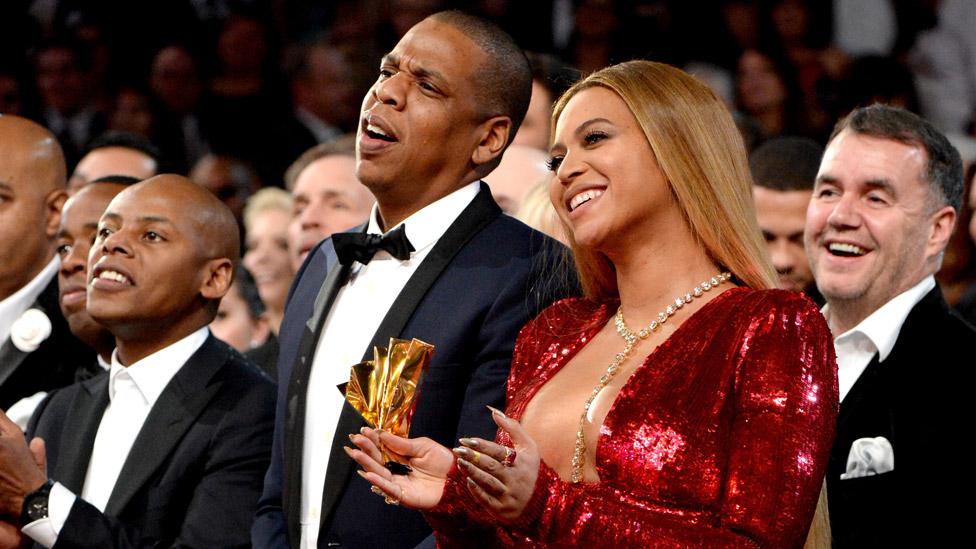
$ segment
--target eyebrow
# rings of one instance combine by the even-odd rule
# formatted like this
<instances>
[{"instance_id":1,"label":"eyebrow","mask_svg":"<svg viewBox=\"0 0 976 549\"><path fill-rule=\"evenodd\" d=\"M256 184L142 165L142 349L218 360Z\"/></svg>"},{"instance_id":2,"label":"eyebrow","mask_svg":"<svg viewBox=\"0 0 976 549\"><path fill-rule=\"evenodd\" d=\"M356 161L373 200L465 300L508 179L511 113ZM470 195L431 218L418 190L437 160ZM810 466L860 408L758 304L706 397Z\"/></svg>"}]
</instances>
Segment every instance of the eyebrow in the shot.
<instances>
[{"instance_id":1,"label":"eyebrow","mask_svg":"<svg viewBox=\"0 0 976 549\"><path fill-rule=\"evenodd\" d=\"M435 70L424 67L417 61L412 61L412 67L405 69L415 77L424 78L428 78L439 81L437 82L443 85L447 81L443 74ZM382 64L389 64L402 69L401 64L401 58L397 55L393 53L389 53L384 55L381 61Z\"/></svg>"},{"instance_id":2,"label":"eyebrow","mask_svg":"<svg viewBox=\"0 0 976 549\"><path fill-rule=\"evenodd\" d=\"M874 189L880 189L894 196L898 195L894 186L888 178L872 178L864 181L863 184L868 187ZM827 174L817 176L816 184L826 183L829 184L838 184L840 180L837 177Z\"/></svg>"},{"instance_id":3,"label":"eyebrow","mask_svg":"<svg viewBox=\"0 0 976 549\"><path fill-rule=\"evenodd\" d=\"M574 130L573 135L578 136L586 131L586 129L595 124L600 123L605 123L613 125L613 122L603 117L586 120L582 123ZM550 155L555 149L565 146L557 142L550 147Z\"/></svg>"}]
</instances>

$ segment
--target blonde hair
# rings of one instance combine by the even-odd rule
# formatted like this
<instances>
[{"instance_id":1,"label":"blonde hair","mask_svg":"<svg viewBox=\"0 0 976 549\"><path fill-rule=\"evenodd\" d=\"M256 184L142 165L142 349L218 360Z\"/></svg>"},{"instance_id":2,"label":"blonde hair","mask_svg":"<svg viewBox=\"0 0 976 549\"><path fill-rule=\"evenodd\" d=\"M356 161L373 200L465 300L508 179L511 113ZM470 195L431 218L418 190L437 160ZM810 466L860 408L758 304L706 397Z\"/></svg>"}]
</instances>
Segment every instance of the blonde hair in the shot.
<instances>
[{"instance_id":1,"label":"blonde hair","mask_svg":"<svg viewBox=\"0 0 976 549\"><path fill-rule=\"evenodd\" d=\"M549 187L550 177L546 176L534 184L526 194L515 216L519 220L531 227L545 234L562 242L567 243L564 233L565 231L552 204L549 194Z\"/></svg>"},{"instance_id":2,"label":"blonde hair","mask_svg":"<svg viewBox=\"0 0 976 549\"><path fill-rule=\"evenodd\" d=\"M256 217L262 213L269 210L282 210L290 214L292 213L293 199L288 192L276 187L269 187L260 190L249 198L245 206L243 213L243 219L246 232L250 232Z\"/></svg>"},{"instance_id":3,"label":"blonde hair","mask_svg":"<svg viewBox=\"0 0 976 549\"><path fill-rule=\"evenodd\" d=\"M552 117L553 135L556 122L569 101L580 92L591 87L604 87L614 92L624 101L642 129L679 208L694 235L714 262L731 272L740 283L758 289L775 287L775 272L768 261L765 245L758 227L752 196L752 182L742 139L727 108L708 87L683 71L665 64L647 61L631 61L605 68L592 74L569 89L555 104ZM580 247L566 228L584 292L589 298L600 299L617 297L615 269L609 259L602 253Z\"/></svg>"}]
</instances>

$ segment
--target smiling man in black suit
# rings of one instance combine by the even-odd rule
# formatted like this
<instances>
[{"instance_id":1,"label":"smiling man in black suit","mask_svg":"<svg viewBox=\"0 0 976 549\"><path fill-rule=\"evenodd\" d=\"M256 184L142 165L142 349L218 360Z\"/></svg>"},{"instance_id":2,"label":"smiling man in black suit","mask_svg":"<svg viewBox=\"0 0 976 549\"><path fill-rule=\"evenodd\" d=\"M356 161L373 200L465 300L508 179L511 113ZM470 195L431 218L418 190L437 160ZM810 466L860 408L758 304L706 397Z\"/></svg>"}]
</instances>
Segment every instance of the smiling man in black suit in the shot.
<instances>
[{"instance_id":1,"label":"smiling man in black suit","mask_svg":"<svg viewBox=\"0 0 976 549\"><path fill-rule=\"evenodd\" d=\"M427 436L449 445L459 436L494 436L496 428L485 405L502 406L515 339L520 328L564 289L548 293L539 289L553 273L554 241L503 214L480 179L495 167L518 129L531 96L531 73L525 56L508 35L490 23L453 11L433 15L412 28L382 61L378 78L363 101L357 147L357 176L378 200L368 223L349 233L334 235L310 251L290 294L280 335L279 394L274 452L253 533L255 547L413 547L431 534L420 513L393 506L373 494L341 447L365 424L335 388L349 379L350 367L372 355L372 345L387 345L390 337L417 338L437 346L429 368L424 374L410 436Z\"/></svg>"},{"instance_id":2,"label":"smiling man in black suit","mask_svg":"<svg viewBox=\"0 0 976 549\"><path fill-rule=\"evenodd\" d=\"M88 312L117 338L109 373L51 393L34 414L27 435L34 437L29 450L21 431L0 414L0 514L7 523L0 531L10 537L12 524L42 545L100 548L142 546L248 547L248 528L268 462L273 425L274 387L253 365L209 334L207 328L230 285L239 254L238 229L230 211L206 191L180 176L158 176L120 192L103 213L89 258Z\"/></svg>"},{"instance_id":3,"label":"smiling man in black suit","mask_svg":"<svg viewBox=\"0 0 976 549\"><path fill-rule=\"evenodd\" d=\"M948 546L970 536L965 517L954 516L968 510L957 498L972 489L967 458L956 461L956 445L969 439L973 415L967 404L973 384L972 353L976 332L948 309L935 279L962 200L962 167L959 153L932 125L908 111L880 105L855 110L838 124L825 151L807 214L804 240L817 286L828 302L824 312L835 338L841 405L836 438L827 471L829 510L835 547Z\"/></svg>"}]
</instances>

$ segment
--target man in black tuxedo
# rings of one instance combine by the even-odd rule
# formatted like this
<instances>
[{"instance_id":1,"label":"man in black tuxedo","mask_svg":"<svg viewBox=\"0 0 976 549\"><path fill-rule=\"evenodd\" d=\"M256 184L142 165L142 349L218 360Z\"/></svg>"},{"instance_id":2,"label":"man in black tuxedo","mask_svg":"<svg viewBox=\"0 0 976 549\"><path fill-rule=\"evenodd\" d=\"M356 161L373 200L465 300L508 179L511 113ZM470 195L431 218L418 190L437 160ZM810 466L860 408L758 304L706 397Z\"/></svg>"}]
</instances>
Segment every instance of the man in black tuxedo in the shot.
<instances>
[{"instance_id":1,"label":"man in black tuxedo","mask_svg":"<svg viewBox=\"0 0 976 549\"><path fill-rule=\"evenodd\" d=\"M371 492L341 448L364 424L335 387L349 378L350 366L372 356L372 345L387 345L390 337L417 338L437 346L429 368L424 375L410 433L448 444L465 435L493 437L496 430L485 405L501 406L516 333L554 296L539 289L554 268L545 261L557 252L554 242L502 213L479 178L491 171L512 139L525 112L531 92L531 74L524 54L504 32L491 24L453 11L433 15L412 28L382 61L379 77L364 99L357 146L357 175L378 200L367 225L329 238L311 250L292 288L280 334L279 398L272 463L252 533L255 547L414 547L431 534L420 513L389 505Z\"/></svg>"},{"instance_id":2,"label":"man in black tuxedo","mask_svg":"<svg viewBox=\"0 0 976 549\"><path fill-rule=\"evenodd\" d=\"M59 309L56 276L59 262L55 254L55 236L58 229L61 209L66 199L66 167L61 149L51 132L26 119L9 115L0 115L0 233L0 409L6 410L21 399L73 383L76 364L94 361L94 352L73 336Z\"/></svg>"},{"instance_id":3,"label":"man in black tuxedo","mask_svg":"<svg viewBox=\"0 0 976 549\"><path fill-rule=\"evenodd\" d=\"M229 286L240 253L237 226L230 211L206 191L180 176L159 176L121 191L103 214L89 259L88 312L117 337L109 373L51 393L34 414L28 432L31 444L6 416L0 415L0 512L3 521L1 547L18 529L41 545L100 548L145 546L248 547L249 527L270 455L275 396L273 384L239 354L210 335L207 328Z\"/></svg>"},{"instance_id":4,"label":"man in black tuxedo","mask_svg":"<svg viewBox=\"0 0 976 549\"><path fill-rule=\"evenodd\" d=\"M964 539L957 494L969 494L968 464L958 460L956 446L968 439L973 415L965 405L972 385L972 353L976 332L949 310L933 277L938 270L961 203L963 185L960 155L931 124L904 110L878 105L856 110L838 123L823 158L807 214L805 243L817 285L827 302L824 312L836 340L841 406L836 437L827 472L829 508L835 547L876 547L918 543L939 547L942 540Z\"/></svg>"}]
</instances>

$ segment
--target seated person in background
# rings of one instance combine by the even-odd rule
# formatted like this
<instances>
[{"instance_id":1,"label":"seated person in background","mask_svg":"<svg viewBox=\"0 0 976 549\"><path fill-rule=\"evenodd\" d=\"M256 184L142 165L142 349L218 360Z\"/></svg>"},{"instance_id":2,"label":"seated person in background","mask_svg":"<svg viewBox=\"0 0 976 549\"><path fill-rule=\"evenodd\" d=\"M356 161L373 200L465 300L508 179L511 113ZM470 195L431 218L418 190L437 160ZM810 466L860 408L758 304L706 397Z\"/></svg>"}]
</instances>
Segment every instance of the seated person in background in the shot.
<instances>
[{"instance_id":1,"label":"seated person in background","mask_svg":"<svg viewBox=\"0 0 976 549\"><path fill-rule=\"evenodd\" d=\"M289 253L288 236L288 225L291 218L292 198L286 191L275 187L270 187L261 190L248 200L244 213L245 242L243 260L243 264L253 276L261 299L265 307L265 314L272 335L277 336L284 313L285 302L295 274Z\"/></svg>"},{"instance_id":2,"label":"seated person in background","mask_svg":"<svg viewBox=\"0 0 976 549\"><path fill-rule=\"evenodd\" d=\"M238 266L235 273L234 281L229 292L221 300L217 315L210 325L212 334L243 354L264 370L272 379L276 378L277 339L271 334L265 314L265 309L252 276L243 266Z\"/></svg>"},{"instance_id":3,"label":"seated person in background","mask_svg":"<svg viewBox=\"0 0 976 549\"><path fill-rule=\"evenodd\" d=\"M99 218L113 197L130 184L139 183L137 179L125 176L109 176L97 179L81 189L66 202L62 211L60 226L56 237L57 253L61 261L57 279L58 283L60 311L66 320L72 334L79 340L96 351L96 356L86 361L81 357L76 365L74 381L82 381L110 368L111 354L115 347L114 336L91 318L86 309L88 252L94 239ZM5 412L23 430L37 406L46 395L47 391L42 391L20 400Z\"/></svg>"},{"instance_id":4,"label":"seated person in background","mask_svg":"<svg viewBox=\"0 0 976 549\"><path fill-rule=\"evenodd\" d=\"M133 186L118 194L102 216L89 261L88 310L92 318L110 330L117 340L109 373L51 393L38 409L29 425L30 449L21 430L0 414L0 514L7 523L0 531L12 536L11 524L42 545L98 548L135 546L249 547L248 529L270 456L275 386L234 350L210 335L206 328L231 284L239 252L237 226L229 210L210 194L181 176L163 175Z\"/></svg>"},{"instance_id":5,"label":"seated person in background","mask_svg":"<svg viewBox=\"0 0 976 549\"><path fill-rule=\"evenodd\" d=\"M59 263L55 253L55 235L59 227L61 210L66 199L64 157L58 142L49 131L26 119L10 115L0 115L0 144L4 152L0 155L0 409L6 410L25 397L73 383L76 365L94 360L92 351L72 334L58 306L58 289L56 277Z\"/></svg>"},{"instance_id":6,"label":"seated person in background","mask_svg":"<svg viewBox=\"0 0 976 549\"><path fill-rule=\"evenodd\" d=\"M962 163L958 150L929 122L906 110L876 104L853 111L836 125L824 154L806 219L805 244L817 285L827 302L823 312L833 334L837 357L840 404L837 429L826 477L833 547L952 547L970 536L969 507L952 503L971 488L970 476L948 463L946 468L936 465L944 455L953 455L946 445L968 437L973 415L969 391L973 385L973 347L976 331L950 310L933 275L939 270L963 200Z\"/></svg>"},{"instance_id":7,"label":"seated person in background","mask_svg":"<svg viewBox=\"0 0 976 549\"><path fill-rule=\"evenodd\" d=\"M754 183L753 194L758 222L769 251L770 259L778 275L778 287L782 289L805 292L819 304L823 304L822 298L817 291L803 244L803 234L807 211L823 148L810 139L797 137L781 137L767 140L750 155L749 161Z\"/></svg>"},{"instance_id":8,"label":"seated person in background","mask_svg":"<svg viewBox=\"0 0 976 549\"><path fill-rule=\"evenodd\" d=\"M519 210L526 196L532 187L541 180L549 180L550 174L547 167L548 155L541 150L530 147L513 144L507 149L498 167L483 178L491 190L492 196L505 213L514 216Z\"/></svg>"},{"instance_id":9,"label":"seated person in background","mask_svg":"<svg viewBox=\"0 0 976 549\"><path fill-rule=\"evenodd\" d=\"M334 233L350 229L364 222L368 217L375 200L372 194L359 180L356 174L355 135L350 135L333 142L319 145L305 152L285 172L285 183L293 198L293 216L289 228L289 246L294 269L297 273L311 248Z\"/></svg>"},{"instance_id":10,"label":"seated person in background","mask_svg":"<svg viewBox=\"0 0 976 549\"><path fill-rule=\"evenodd\" d=\"M86 185L104 176L117 175L127 176L142 180L158 174L161 153L155 146L142 136L121 131L109 131L94 139L87 147L87 151L75 168L68 182L68 192L72 195Z\"/></svg>"},{"instance_id":11,"label":"seated person in background","mask_svg":"<svg viewBox=\"0 0 976 549\"><path fill-rule=\"evenodd\" d=\"M231 210L235 218L240 223L243 218L243 211L246 203L255 192L262 187L262 183L257 173L251 165L242 159L228 155L210 153L199 159L189 173L189 178L194 182L204 187L212 193Z\"/></svg>"},{"instance_id":12,"label":"seated person in background","mask_svg":"<svg viewBox=\"0 0 976 549\"><path fill-rule=\"evenodd\" d=\"M513 141L513 145L529 146L547 152L550 144L550 128L552 107L556 100L581 77L579 71L567 65L553 55L533 52L526 52L532 74L532 89L530 103L523 122Z\"/></svg>"},{"instance_id":13,"label":"seated person in background","mask_svg":"<svg viewBox=\"0 0 976 549\"><path fill-rule=\"evenodd\" d=\"M803 295L769 288L775 283L753 212L744 146L728 111L710 89L682 71L660 63L633 61L599 70L569 90L556 104L550 196L569 237L586 297L558 301L523 328L516 344L506 394L507 412L491 411L499 430L495 441L465 437L453 451L428 438L407 439L367 429L350 437L359 450L346 450L366 471L360 473L389 502L423 510L441 545L628 547L801 547L811 524L833 436L837 408L836 371L828 326L813 303ZM381 442L413 468L407 476L385 468L376 443Z\"/></svg>"}]
</instances>

